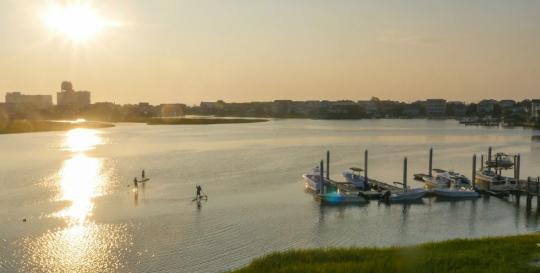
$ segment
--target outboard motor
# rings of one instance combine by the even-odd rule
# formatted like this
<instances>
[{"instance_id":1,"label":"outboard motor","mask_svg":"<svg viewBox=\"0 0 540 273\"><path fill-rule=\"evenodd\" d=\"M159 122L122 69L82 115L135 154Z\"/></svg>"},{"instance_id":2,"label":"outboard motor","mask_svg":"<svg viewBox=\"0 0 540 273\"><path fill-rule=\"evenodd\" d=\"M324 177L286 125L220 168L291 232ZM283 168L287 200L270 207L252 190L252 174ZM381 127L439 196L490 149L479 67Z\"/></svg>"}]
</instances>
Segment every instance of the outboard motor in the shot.
<instances>
[{"instance_id":1,"label":"outboard motor","mask_svg":"<svg viewBox=\"0 0 540 273\"><path fill-rule=\"evenodd\" d=\"M389 190L385 192L382 196L382 197L384 201L389 202L389 199L391 195L391 193Z\"/></svg>"}]
</instances>

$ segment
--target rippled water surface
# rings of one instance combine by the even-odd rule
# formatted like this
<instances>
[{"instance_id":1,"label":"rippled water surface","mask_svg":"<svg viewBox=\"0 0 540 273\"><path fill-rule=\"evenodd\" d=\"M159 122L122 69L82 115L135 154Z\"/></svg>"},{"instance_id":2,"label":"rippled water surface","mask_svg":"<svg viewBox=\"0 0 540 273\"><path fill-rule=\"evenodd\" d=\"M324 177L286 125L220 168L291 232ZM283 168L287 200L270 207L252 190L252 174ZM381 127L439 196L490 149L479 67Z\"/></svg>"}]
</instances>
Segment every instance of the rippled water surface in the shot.
<instances>
[{"instance_id":1,"label":"rippled water surface","mask_svg":"<svg viewBox=\"0 0 540 273\"><path fill-rule=\"evenodd\" d=\"M404 120L323 121L305 120L275 120L267 123L199 126L149 126L138 124L120 124L114 128L95 130L79 129L67 132L54 132L0 136L0 272L220 272L244 265L254 258L270 252L296 248L351 246L384 246L410 244L454 238L525 233L539 230L535 205L530 213L511 202L491 197L455 202L429 198L418 204L386 205L375 202L360 206L335 207L321 206L303 191L301 174L317 164L328 148L332 151L331 177L339 180L341 171L351 166L363 164L363 149L370 150L370 177L386 181L401 180L403 156L409 157L409 173L426 172L428 148L433 146L435 150L434 166L458 171L470 176L472 155L486 152L490 144L497 151L522 154L522 176L540 176L540 130L464 127L453 121ZM210 198L199 206L193 201L196 183L201 185ZM143 168L152 180L135 190L132 181Z\"/></svg>"}]
</instances>

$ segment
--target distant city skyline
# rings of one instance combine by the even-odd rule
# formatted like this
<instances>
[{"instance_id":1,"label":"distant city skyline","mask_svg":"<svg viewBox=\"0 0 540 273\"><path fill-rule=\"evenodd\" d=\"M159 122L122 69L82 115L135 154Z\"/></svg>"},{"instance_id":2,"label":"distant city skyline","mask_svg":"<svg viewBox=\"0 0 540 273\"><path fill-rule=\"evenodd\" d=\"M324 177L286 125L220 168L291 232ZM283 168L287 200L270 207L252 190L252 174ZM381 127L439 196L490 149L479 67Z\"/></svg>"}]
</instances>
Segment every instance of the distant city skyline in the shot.
<instances>
[{"instance_id":1,"label":"distant city skyline","mask_svg":"<svg viewBox=\"0 0 540 273\"><path fill-rule=\"evenodd\" d=\"M299 0L293 2L280 0L180 1L166 0L154 2L140 0L106 1L58 1L51 10L51 1L0 1L0 94L19 91L25 94L52 95L59 91L61 81L70 80L77 90L92 91L92 102L107 101L124 104L141 102L158 103L180 102L192 105L204 101L224 100L230 102L271 101L279 99L302 100L368 100L372 97L409 102L434 98L441 98L451 101L477 102L483 99L534 99L540 96L540 37L537 33L540 23L540 2L491 0L469 1L348 1Z\"/></svg>"}]
</instances>

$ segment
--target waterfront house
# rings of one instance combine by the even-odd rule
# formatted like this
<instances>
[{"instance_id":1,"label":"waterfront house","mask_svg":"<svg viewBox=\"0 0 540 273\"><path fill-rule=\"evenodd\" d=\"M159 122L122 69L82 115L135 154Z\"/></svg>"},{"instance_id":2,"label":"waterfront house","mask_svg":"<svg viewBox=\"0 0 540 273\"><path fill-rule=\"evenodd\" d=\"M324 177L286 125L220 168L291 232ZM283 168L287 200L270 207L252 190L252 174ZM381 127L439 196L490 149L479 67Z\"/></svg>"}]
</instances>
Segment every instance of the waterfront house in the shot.
<instances>
[{"instance_id":1,"label":"waterfront house","mask_svg":"<svg viewBox=\"0 0 540 273\"><path fill-rule=\"evenodd\" d=\"M446 104L446 100L442 99L427 99L424 103L425 108L426 112L426 115L430 117L438 116L442 116L446 115L446 109L447 105Z\"/></svg>"},{"instance_id":2,"label":"waterfront house","mask_svg":"<svg viewBox=\"0 0 540 273\"><path fill-rule=\"evenodd\" d=\"M477 108L477 112L480 114L493 114L494 110L495 110L495 106L497 103L497 101L492 99L486 99L479 102Z\"/></svg>"},{"instance_id":3,"label":"waterfront house","mask_svg":"<svg viewBox=\"0 0 540 273\"><path fill-rule=\"evenodd\" d=\"M535 121L536 122L540 122L540 99L533 99L531 103L531 120Z\"/></svg>"}]
</instances>

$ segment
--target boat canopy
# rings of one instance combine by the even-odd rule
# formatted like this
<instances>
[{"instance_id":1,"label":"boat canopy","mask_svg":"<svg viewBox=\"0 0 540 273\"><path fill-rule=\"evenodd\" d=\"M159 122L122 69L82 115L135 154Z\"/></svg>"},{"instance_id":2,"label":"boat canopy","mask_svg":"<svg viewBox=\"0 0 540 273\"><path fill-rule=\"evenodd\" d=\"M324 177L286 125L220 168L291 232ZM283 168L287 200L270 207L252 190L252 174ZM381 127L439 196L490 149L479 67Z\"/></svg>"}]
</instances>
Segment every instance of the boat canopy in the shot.
<instances>
[{"instance_id":1,"label":"boat canopy","mask_svg":"<svg viewBox=\"0 0 540 273\"><path fill-rule=\"evenodd\" d=\"M358 172L362 172L364 170L361 168L355 167L351 167L350 170Z\"/></svg>"}]
</instances>

